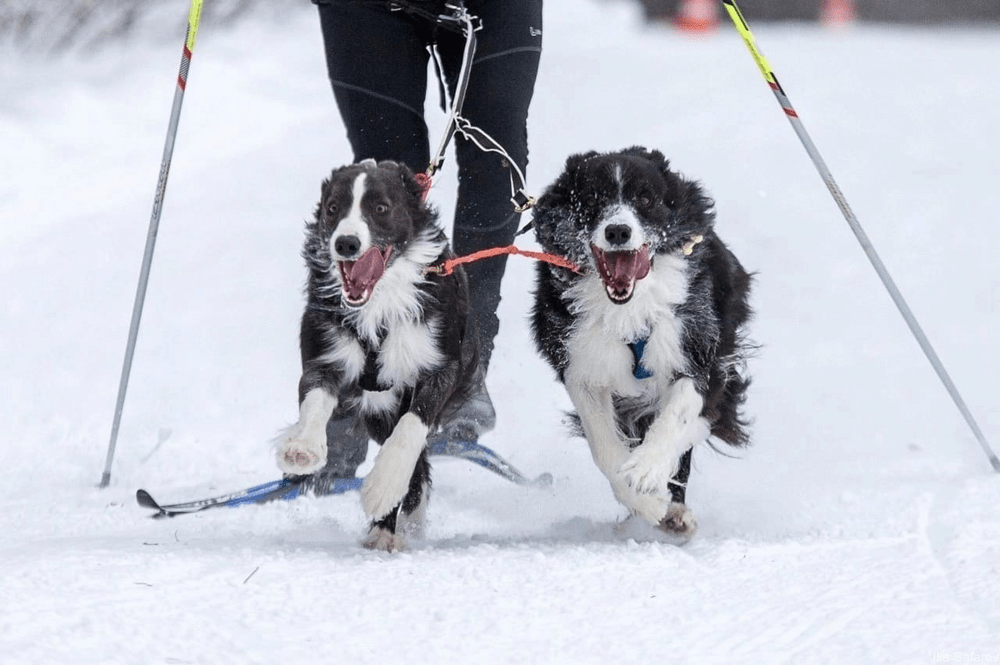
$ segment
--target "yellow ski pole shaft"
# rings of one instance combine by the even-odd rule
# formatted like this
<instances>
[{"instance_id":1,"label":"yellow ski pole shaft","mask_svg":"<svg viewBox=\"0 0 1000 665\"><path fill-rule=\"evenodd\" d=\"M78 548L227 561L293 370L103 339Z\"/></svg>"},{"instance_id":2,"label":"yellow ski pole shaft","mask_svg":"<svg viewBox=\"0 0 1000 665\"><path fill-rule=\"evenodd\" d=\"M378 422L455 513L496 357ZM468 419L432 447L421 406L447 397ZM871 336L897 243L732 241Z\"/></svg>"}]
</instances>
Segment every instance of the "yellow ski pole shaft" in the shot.
<instances>
[{"instance_id":1,"label":"yellow ski pole shaft","mask_svg":"<svg viewBox=\"0 0 1000 665\"><path fill-rule=\"evenodd\" d=\"M986 454L994 470L1000 474L1000 460L992 449L931 344L846 200L844 196L766 59L758 48L754 37L734 0L723 0L723 5L784 112L860 244L927 358Z\"/></svg>"},{"instance_id":2,"label":"yellow ski pole shaft","mask_svg":"<svg viewBox=\"0 0 1000 665\"><path fill-rule=\"evenodd\" d=\"M167 183L187 79L202 10L203 0L192 0L181 62L165 144L146 242L145 249L132 314L129 333L105 464L100 487L107 487L110 482L110 475L135 348L145 297Z\"/></svg>"}]
</instances>

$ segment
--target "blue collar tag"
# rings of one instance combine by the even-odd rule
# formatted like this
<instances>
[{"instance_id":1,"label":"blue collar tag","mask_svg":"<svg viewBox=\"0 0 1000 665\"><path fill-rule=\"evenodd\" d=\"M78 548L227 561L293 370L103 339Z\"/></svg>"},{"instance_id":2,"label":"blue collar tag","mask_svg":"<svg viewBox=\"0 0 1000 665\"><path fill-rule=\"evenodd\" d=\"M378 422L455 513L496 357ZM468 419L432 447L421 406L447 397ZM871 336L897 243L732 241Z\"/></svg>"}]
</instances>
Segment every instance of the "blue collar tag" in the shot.
<instances>
[{"instance_id":1,"label":"blue collar tag","mask_svg":"<svg viewBox=\"0 0 1000 665\"><path fill-rule=\"evenodd\" d=\"M643 339L627 344L632 352L634 357L633 376L637 379L641 380L650 378L654 375L646 367L642 365L642 359L645 347L648 340Z\"/></svg>"}]
</instances>

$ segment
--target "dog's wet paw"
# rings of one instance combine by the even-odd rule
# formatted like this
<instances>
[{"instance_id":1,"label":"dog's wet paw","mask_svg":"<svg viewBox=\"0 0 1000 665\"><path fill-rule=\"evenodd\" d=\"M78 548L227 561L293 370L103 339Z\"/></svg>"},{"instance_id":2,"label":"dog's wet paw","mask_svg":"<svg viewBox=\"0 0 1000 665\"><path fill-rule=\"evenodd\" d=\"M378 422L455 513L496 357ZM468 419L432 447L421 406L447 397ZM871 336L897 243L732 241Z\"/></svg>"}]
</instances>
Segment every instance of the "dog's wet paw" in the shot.
<instances>
[{"instance_id":1,"label":"dog's wet paw","mask_svg":"<svg viewBox=\"0 0 1000 665\"><path fill-rule=\"evenodd\" d=\"M401 551L406 549L406 541L403 536L392 532L379 526L373 525L368 534L362 543L365 548L371 550L388 552Z\"/></svg>"},{"instance_id":2,"label":"dog's wet paw","mask_svg":"<svg viewBox=\"0 0 1000 665\"><path fill-rule=\"evenodd\" d=\"M666 456L661 449L650 447L646 444L638 447L632 452L618 470L618 475L624 483L640 494L663 493L669 492L670 481L677 471L677 460L671 456Z\"/></svg>"},{"instance_id":3,"label":"dog's wet paw","mask_svg":"<svg viewBox=\"0 0 1000 665\"><path fill-rule=\"evenodd\" d=\"M311 474L321 469L326 464L327 448L325 441L311 440L307 438L294 435L290 435L282 439L278 446L277 453L277 463L280 470L288 474L301 475Z\"/></svg>"},{"instance_id":4,"label":"dog's wet paw","mask_svg":"<svg viewBox=\"0 0 1000 665\"><path fill-rule=\"evenodd\" d=\"M691 510L684 503L670 503L669 508L665 517L659 522L658 527L662 531L675 537L684 542L690 540L695 534L698 527L697 522Z\"/></svg>"},{"instance_id":5,"label":"dog's wet paw","mask_svg":"<svg viewBox=\"0 0 1000 665\"><path fill-rule=\"evenodd\" d=\"M671 502L669 494L665 495L656 493L640 494L630 487L623 484L613 484L613 488L616 498L633 513L643 518L653 525L657 525L667 512Z\"/></svg>"}]
</instances>

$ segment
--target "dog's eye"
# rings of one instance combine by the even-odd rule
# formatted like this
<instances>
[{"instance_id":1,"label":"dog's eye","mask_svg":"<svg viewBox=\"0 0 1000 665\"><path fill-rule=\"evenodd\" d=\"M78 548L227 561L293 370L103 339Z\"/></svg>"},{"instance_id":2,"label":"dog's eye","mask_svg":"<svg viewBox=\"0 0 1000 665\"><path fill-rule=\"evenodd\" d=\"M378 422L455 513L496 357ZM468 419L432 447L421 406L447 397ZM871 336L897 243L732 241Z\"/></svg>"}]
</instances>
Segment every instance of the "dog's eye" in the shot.
<instances>
[{"instance_id":1,"label":"dog's eye","mask_svg":"<svg viewBox=\"0 0 1000 665\"><path fill-rule=\"evenodd\" d=\"M328 213L332 214L336 214L338 210L338 205L334 202L330 202L327 207L327 209Z\"/></svg>"},{"instance_id":2,"label":"dog's eye","mask_svg":"<svg viewBox=\"0 0 1000 665\"><path fill-rule=\"evenodd\" d=\"M638 203L641 208L646 208L650 207L651 203L651 199L646 196L642 196L638 198Z\"/></svg>"},{"instance_id":3,"label":"dog's eye","mask_svg":"<svg viewBox=\"0 0 1000 665\"><path fill-rule=\"evenodd\" d=\"M375 212L378 214L383 214L387 213L389 209L387 205L383 204L379 204L375 206Z\"/></svg>"}]
</instances>

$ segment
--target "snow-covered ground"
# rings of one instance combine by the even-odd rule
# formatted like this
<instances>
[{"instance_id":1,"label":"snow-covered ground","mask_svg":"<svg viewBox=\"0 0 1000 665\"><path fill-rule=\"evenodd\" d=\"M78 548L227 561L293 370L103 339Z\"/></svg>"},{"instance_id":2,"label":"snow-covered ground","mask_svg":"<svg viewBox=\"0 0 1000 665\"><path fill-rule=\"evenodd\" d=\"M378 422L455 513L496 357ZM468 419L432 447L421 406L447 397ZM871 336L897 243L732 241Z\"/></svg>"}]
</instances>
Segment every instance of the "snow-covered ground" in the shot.
<instances>
[{"instance_id":1,"label":"snow-covered ground","mask_svg":"<svg viewBox=\"0 0 1000 665\"><path fill-rule=\"evenodd\" d=\"M276 24L250 20L231 32L201 31L196 48L111 485L99 490L129 318L180 54L181 36L151 45L127 44L79 57L40 61L4 54L0 103L0 458L0 656L1 662L201 662L1000 662L1000 482L914 342L737 36L728 26L702 41L643 25L629 5L589 0L546 0L545 52L531 117L530 190L541 192L571 152L640 144L660 148L718 199L719 232L757 276L755 338L762 346L748 409L756 418L754 447L733 460L699 449L688 499L702 526L694 542L675 548L644 529L615 533L623 514L581 440L569 438L561 422L569 401L532 348L527 329L531 265L512 258L501 313L503 324L489 383L501 421L483 441L530 475L551 471L556 481L549 490L523 490L463 461L439 462L427 538L404 553L384 556L359 547L365 524L357 494L151 520L133 499L140 486L164 500L198 498L277 478L270 439L296 417L297 325L302 303L301 231L327 170L351 159L327 84L315 11L307 7ZM858 215L994 446L1000 446L1000 222L1000 124L1000 35L995 30L858 27L836 34L812 25L756 26L756 36ZM447 219L453 209L454 169L447 167L433 196Z\"/></svg>"}]
</instances>

